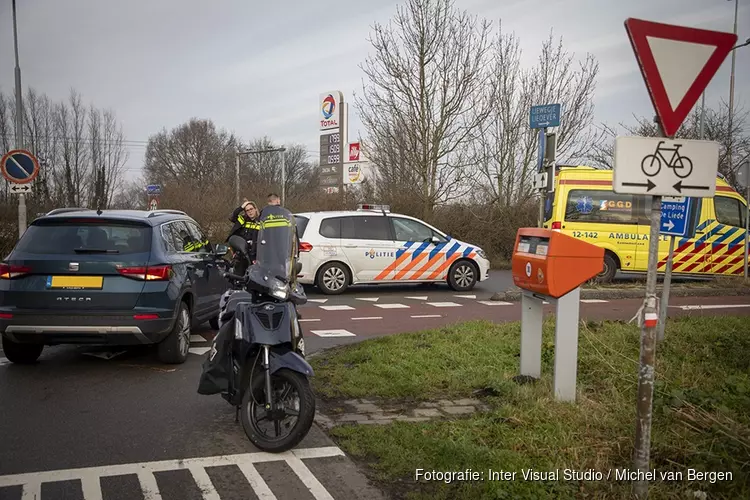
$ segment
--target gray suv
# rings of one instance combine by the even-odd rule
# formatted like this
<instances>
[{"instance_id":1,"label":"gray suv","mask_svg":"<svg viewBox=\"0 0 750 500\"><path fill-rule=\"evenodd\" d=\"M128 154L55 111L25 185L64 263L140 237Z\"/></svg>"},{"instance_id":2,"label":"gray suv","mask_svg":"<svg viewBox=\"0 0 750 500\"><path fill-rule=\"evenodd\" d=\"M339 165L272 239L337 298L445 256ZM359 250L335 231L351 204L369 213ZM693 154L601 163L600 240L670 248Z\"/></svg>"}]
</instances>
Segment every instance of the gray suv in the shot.
<instances>
[{"instance_id":1,"label":"gray suv","mask_svg":"<svg viewBox=\"0 0 750 500\"><path fill-rule=\"evenodd\" d=\"M76 344L118 345L156 344L160 360L165 363L184 363L188 356L192 326L208 321L214 329L218 327L219 298L227 286L222 274L226 269L226 245L213 246L195 221L183 212L172 210L143 211L117 210L100 211L66 208L51 211L31 224L11 252L0 264L0 331L5 358L15 363L35 363L45 345Z\"/></svg>"}]
</instances>

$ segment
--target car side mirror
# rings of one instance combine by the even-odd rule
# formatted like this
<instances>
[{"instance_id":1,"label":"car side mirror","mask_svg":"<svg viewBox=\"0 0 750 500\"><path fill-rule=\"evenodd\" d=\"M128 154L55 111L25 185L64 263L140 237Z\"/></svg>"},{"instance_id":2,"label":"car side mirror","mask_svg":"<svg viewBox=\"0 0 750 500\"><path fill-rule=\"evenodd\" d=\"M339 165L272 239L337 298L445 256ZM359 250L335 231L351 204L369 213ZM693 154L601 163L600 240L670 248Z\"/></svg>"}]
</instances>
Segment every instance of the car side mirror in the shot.
<instances>
[{"instance_id":1,"label":"car side mirror","mask_svg":"<svg viewBox=\"0 0 750 500\"><path fill-rule=\"evenodd\" d=\"M433 235L430 239L430 242L435 245L437 245L441 243L441 241L438 237Z\"/></svg>"},{"instance_id":2,"label":"car side mirror","mask_svg":"<svg viewBox=\"0 0 750 500\"><path fill-rule=\"evenodd\" d=\"M215 248L215 252L214 252L216 256L221 257L225 256L228 252L229 248L227 245L222 244L218 244Z\"/></svg>"}]
</instances>

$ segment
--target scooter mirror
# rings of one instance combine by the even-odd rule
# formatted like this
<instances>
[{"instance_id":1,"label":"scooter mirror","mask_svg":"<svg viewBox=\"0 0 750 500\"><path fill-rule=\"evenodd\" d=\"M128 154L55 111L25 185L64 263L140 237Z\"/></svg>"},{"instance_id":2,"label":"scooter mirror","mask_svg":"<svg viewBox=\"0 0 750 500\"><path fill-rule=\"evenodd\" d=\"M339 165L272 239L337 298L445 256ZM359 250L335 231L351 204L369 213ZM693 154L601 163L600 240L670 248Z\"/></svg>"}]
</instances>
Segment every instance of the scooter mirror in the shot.
<instances>
[{"instance_id":1,"label":"scooter mirror","mask_svg":"<svg viewBox=\"0 0 750 500\"><path fill-rule=\"evenodd\" d=\"M295 269L295 275L299 275L302 269L302 263L298 261L295 264L294 271Z\"/></svg>"},{"instance_id":2,"label":"scooter mirror","mask_svg":"<svg viewBox=\"0 0 750 500\"><path fill-rule=\"evenodd\" d=\"M247 257L249 252L248 251L248 245L246 240L241 237L237 235L232 235L228 240L229 246L236 252L238 252Z\"/></svg>"}]
</instances>

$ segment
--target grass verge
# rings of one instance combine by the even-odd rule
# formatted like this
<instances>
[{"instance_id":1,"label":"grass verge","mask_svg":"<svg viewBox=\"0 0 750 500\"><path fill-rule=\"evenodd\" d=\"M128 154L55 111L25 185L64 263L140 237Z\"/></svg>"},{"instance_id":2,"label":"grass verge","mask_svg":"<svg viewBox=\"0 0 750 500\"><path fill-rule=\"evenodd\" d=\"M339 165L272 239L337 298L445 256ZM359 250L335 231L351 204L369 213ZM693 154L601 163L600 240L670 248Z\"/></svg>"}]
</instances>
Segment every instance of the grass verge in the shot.
<instances>
[{"instance_id":1,"label":"grass verge","mask_svg":"<svg viewBox=\"0 0 750 500\"><path fill-rule=\"evenodd\" d=\"M670 286L674 288L695 288L699 289L712 288L732 289L743 288L750 288L750 280L743 277L725 276L717 276L712 279L691 281L672 281ZM592 282L584 285L585 289L599 290L622 289L641 289L645 287L646 282L643 278L642 280L622 280L615 283L610 283L604 284ZM663 283L661 276L656 286L661 287Z\"/></svg>"},{"instance_id":2,"label":"grass verge","mask_svg":"<svg viewBox=\"0 0 750 500\"><path fill-rule=\"evenodd\" d=\"M327 398L389 398L420 400L472 397L481 390L493 410L466 418L420 423L337 427L330 432L346 451L368 465L373 477L398 497L416 500L507 498L627 498L632 483L616 479L616 469L631 469L640 336L637 326L611 322L589 322L581 326L579 345L579 396L576 404L557 403L552 396L553 322L545 322L542 359L544 376L537 384L518 385L510 379L518 374L520 324L472 322L435 330L380 338L333 350L311 359L316 372L314 382L317 392ZM710 498L750 498L750 329L750 317L697 317L669 320L665 342L658 346L650 465L659 473L681 472L682 480L650 482L650 498L684 498L696 490L709 492ZM417 482L414 474L417 469L458 472L469 468L484 474L481 481ZM732 472L732 481L688 481L688 470ZM598 481L565 480L564 469L599 472L611 478ZM560 478L543 481L523 480L523 470L560 471ZM515 472L515 480L490 480L488 470Z\"/></svg>"}]
</instances>

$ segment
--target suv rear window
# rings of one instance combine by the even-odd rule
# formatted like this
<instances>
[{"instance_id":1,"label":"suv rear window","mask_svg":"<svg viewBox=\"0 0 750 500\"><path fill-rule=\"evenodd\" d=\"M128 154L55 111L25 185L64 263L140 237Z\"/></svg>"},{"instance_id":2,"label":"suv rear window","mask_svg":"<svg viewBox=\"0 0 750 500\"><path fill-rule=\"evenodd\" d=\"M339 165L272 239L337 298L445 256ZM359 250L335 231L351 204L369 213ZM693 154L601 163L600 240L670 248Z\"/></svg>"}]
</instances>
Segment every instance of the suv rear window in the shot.
<instances>
[{"instance_id":1,"label":"suv rear window","mask_svg":"<svg viewBox=\"0 0 750 500\"><path fill-rule=\"evenodd\" d=\"M299 239L302 239L307 225L310 220L306 217L298 215L294 215L295 222L297 234Z\"/></svg>"},{"instance_id":2,"label":"suv rear window","mask_svg":"<svg viewBox=\"0 0 750 500\"><path fill-rule=\"evenodd\" d=\"M89 222L73 219L57 220L40 221L29 226L16 246L13 252L19 252L37 254L79 254L88 252L101 253L133 254L150 252L152 227L117 221L95 221Z\"/></svg>"}]
</instances>

